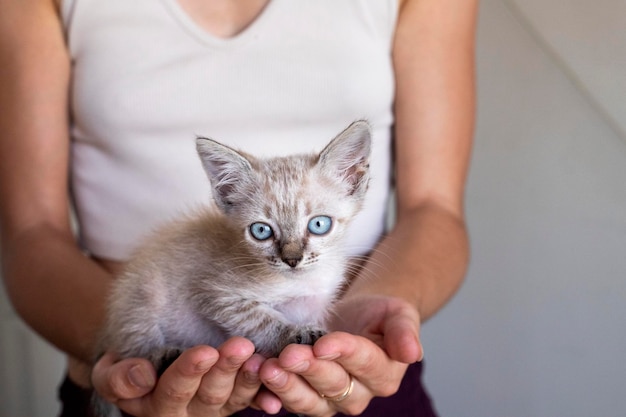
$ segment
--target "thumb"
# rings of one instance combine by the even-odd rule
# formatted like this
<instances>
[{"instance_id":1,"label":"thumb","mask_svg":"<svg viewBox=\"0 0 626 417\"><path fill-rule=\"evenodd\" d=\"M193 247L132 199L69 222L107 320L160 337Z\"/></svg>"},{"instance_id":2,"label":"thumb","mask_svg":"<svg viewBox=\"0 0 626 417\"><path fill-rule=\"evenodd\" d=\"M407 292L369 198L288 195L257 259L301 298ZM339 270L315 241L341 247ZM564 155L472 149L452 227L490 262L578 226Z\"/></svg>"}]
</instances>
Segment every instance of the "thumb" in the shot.
<instances>
[{"instance_id":1,"label":"thumb","mask_svg":"<svg viewBox=\"0 0 626 417\"><path fill-rule=\"evenodd\" d=\"M111 353L106 353L95 365L92 372L92 382L95 390L106 400L113 403L123 399L132 399L141 397L148 393L154 388L157 379L155 370L151 363L147 360L139 358L128 358L115 363L115 356Z\"/></svg>"},{"instance_id":2,"label":"thumb","mask_svg":"<svg viewBox=\"0 0 626 417\"><path fill-rule=\"evenodd\" d=\"M421 361L424 355L419 336L420 321L416 314L401 310L390 314L385 323L383 344L385 349L391 358L397 361L409 364L416 362Z\"/></svg>"}]
</instances>

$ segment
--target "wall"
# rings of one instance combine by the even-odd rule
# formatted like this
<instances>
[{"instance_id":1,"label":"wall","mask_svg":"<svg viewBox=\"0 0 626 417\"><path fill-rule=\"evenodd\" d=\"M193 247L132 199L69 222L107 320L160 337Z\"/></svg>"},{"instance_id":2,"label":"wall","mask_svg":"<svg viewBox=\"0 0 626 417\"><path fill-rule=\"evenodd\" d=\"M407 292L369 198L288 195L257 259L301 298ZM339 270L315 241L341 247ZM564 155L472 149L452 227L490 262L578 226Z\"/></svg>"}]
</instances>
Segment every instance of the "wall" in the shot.
<instances>
[{"instance_id":1,"label":"wall","mask_svg":"<svg viewBox=\"0 0 626 417\"><path fill-rule=\"evenodd\" d=\"M626 14L625 3L609 0L595 1L528 0L516 2L483 0L478 41L479 114L475 149L467 196L468 221L473 245L473 260L465 286L449 306L424 326L427 383L442 415L470 417L624 416L626 412L626 363L622 358L626 352L626 176L626 129L626 39L622 21Z\"/></svg>"}]
</instances>

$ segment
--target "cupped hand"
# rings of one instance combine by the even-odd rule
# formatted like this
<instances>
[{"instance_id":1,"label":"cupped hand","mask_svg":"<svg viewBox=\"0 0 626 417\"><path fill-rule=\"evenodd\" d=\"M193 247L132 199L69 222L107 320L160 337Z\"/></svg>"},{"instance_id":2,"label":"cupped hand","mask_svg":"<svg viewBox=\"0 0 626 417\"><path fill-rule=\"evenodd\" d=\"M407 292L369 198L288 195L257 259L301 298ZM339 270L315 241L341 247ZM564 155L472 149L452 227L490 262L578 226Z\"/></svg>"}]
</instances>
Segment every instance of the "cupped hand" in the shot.
<instances>
[{"instance_id":1,"label":"cupped hand","mask_svg":"<svg viewBox=\"0 0 626 417\"><path fill-rule=\"evenodd\" d=\"M321 338L314 346L290 345L284 349L279 358L267 360L261 367L260 378L270 391L260 391L256 404L268 413L276 413L282 406L290 411L316 417L328 417L340 412L349 415L359 415L367 406L373 397L393 395L398 389L408 364L421 360L423 355L419 337L420 320L417 310L405 301L397 298L377 296L362 296L345 300L338 305L332 327L335 331ZM342 398L349 391L350 383L354 384L349 394Z\"/></svg>"},{"instance_id":2,"label":"cupped hand","mask_svg":"<svg viewBox=\"0 0 626 417\"><path fill-rule=\"evenodd\" d=\"M150 362L144 359L130 358L115 362L113 354L106 354L97 363L92 373L92 381L95 389L102 397L130 415L138 417L179 416L227 416L247 407L251 404L260 387L259 370L265 359L254 353L254 347L250 341L242 338L233 338L225 342L218 350L208 346L198 346L185 351L166 370L157 381L156 373Z\"/></svg>"}]
</instances>

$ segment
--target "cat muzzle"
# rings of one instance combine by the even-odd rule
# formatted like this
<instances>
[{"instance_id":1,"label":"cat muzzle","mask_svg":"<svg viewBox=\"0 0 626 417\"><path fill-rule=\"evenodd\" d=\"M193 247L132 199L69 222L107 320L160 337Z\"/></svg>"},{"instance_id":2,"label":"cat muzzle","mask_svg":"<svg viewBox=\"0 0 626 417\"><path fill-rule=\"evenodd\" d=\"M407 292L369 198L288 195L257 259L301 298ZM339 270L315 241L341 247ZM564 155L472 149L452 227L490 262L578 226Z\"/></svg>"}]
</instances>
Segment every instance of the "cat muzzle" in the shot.
<instances>
[{"instance_id":1,"label":"cat muzzle","mask_svg":"<svg viewBox=\"0 0 626 417\"><path fill-rule=\"evenodd\" d=\"M281 259L284 263L288 265L292 268L294 268L299 264L302 259L302 256L296 257L286 257L285 256L281 257Z\"/></svg>"},{"instance_id":2,"label":"cat muzzle","mask_svg":"<svg viewBox=\"0 0 626 417\"><path fill-rule=\"evenodd\" d=\"M281 260L292 268L294 268L300 263L303 258L303 248L301 244L297 242L290 241L281 246Z\"/></svg>"}]
</instances>

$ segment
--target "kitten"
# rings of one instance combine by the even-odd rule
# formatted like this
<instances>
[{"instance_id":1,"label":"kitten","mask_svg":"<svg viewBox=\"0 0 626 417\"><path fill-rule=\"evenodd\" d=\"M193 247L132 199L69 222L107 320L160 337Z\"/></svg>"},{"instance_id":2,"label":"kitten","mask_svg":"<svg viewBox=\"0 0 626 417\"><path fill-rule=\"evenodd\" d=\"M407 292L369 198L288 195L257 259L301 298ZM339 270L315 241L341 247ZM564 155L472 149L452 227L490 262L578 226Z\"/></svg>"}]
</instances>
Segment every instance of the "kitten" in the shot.
<instances>
[{"instance_id":1,"label":"kitten","mask_svg":"<svg viewBox=\"0 0 626 417\"><path fill-rule=\"evenodd\" d=\"M197 150L210 181L215 204L165 226L150 238L135 255L113 285L107 319L97 352L114 351L121 357L145 357L159 369L183 350L199 344L218 346L231 336L242 336L251 340L259 353L268 357L277 356L289 343L312 344L326 332L324 322L344 280L347 259L342 253L342 239L349 224L362 206L369 179L370 130L367 122L357 121L344 130L319 153L262 159L235 150L206 138L197 138Z\"/></svg>"}]
</instances>

